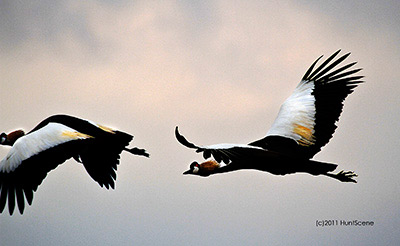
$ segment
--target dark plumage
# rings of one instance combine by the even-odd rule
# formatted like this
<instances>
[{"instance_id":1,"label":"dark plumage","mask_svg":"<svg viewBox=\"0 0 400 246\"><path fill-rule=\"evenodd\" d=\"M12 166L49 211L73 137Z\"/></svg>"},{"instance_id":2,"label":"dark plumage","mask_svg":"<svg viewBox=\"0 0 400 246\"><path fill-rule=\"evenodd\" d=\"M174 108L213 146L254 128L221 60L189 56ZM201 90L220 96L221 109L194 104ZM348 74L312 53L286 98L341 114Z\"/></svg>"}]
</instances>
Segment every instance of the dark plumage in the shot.
<instances>
[{"instance_id":1,"label":"dark plumage","mask_svg":"<svg viewBox=\"0 0 400 246\"><path fill-rule=\"evenodd\" d=\"M186 174L193 174L203 176L208 176L214 174L234 171L242 169L254 169L278 175L282 175L299 172L304 172L314 175L325 175L344 182L356 182L353 178L358 176L351 171L347 172L342 171L336 174L330 173L336 169L336 164L327 163L309 160L328 143L337 128L336 124L342 111L345 98L352 93L355 87L364 81L359 80L364 76L353 76L362 69L350 69L356 62L340 67L336 67L348 57L350 53L343 55L334 61L340 50L329 57L319 66L315 67L321 56L311 65L292 94L283 104L275 121L265 137L256 141L244 145L228 144L220 144L209 146L198 146L188 141L181 135L176 127L175 134L178 141L186 147L196 149L196 152L202 152L205 159L213 157L218 166L212 169L204 168L202 163L193 162Z\"/></svg>"},{"instance_id":2,"label":"dark plumage","mask_svg":"<svg viewBox=\"0 0 400 246\"><path fill-rule=\"evenodd\" d=\"M142 149L134 148L130 149L126 148L134 137L129 134L108 128L89 121L66 115L54 115L44 120L26 135L13 133L1 135L1 144L13 146L6 157L0 163L0 213L4 210L8 198L9 214L13 214L16 199L20 213L23 213L25 205L25 198L30 206L33 199L33 194L44 179L49 171L54 169L59 165L72 157L77 161L83 164L88 173L101 187L114 188L114 183L116 176L117 165L119 165L120 153L124 150L137 155L150 156Z\"/></svg>"}]
</instances>

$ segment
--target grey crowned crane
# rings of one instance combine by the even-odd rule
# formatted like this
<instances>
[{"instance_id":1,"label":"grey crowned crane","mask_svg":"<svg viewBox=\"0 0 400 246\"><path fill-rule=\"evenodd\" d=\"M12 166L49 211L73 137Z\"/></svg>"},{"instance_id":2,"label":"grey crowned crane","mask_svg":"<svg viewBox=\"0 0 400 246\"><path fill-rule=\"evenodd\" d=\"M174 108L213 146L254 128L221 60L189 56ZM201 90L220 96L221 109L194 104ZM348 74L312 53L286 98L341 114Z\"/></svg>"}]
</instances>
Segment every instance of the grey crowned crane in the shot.
<instances>
[{"instance_id":1,"label":"grey crowned crane","mask_svg":"<svg viewBox=\"0 0 400 246\"><path fill-rule=\"evenodd\" d=\"M12 215L17 202L19 212L23 214L25 206L25 199L31 206L33 198L33 194L49 172L70 158L74 158L77 162L82 163L88 173L101 187L114 188L114 182L121 152L126 151L133 154L149 157L144 149L134 148L126 148L134 136L89 121L66 115L54 115L42 121L32 130L26 134L20 129L9 134L2 133L0 137L0 144L13 146L5 157L0 161L0 214L4 209L8 199L8 212Z\"/></svg>"},{"instance_id":2,"label":"grey crowned crane","mask_svg":"<svg viewBox=\"0 0 400 246\"><path fill-rule=\"evenodd\" d=\"M247 144L220 144L208 146L198 146L190 142L175 129L175 134L178 141L186 147L196 149L196 152L203 152L204 163L193 162L184 174L191 174L205 177L217 173L224 173L244 169L253 169L268 172L277 175L283 175L301 172L317 175L324 175L345 182L357 182L353 179L358 175L351 171L341 171L335 174L330 172L335 171L337 164L314 161L310 159L324 147L331 138L337 127L336 124L342 111L343 103L345 99L361 81L363 77L354 75L362 69L349 69L357 63L355 62L339 67L336 67L351 54L349 53L334 60L340 50L329 57L319 66L315 67L322 56L317 59L307 71L291 96L282 105L277 117L264 138Z\"/></svg>"}]
</instances>

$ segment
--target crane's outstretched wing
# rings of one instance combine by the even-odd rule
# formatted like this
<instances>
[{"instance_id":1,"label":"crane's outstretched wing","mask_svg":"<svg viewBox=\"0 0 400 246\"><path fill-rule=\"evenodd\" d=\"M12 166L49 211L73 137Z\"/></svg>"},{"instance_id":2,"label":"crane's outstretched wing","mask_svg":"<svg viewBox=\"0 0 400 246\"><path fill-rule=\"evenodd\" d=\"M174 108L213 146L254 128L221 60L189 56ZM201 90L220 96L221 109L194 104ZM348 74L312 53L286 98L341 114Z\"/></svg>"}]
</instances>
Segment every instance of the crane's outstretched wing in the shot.
<instances>
[{"instance_id":1,"label":"crane's outstretched wing","mask_svg":"<svg viewBox=\"0 0 400 246\"><path fill-rule=\"evenodd\" d=\"M49 172L68 159L72 157L79 162L83 164L89 175L102 186L114 188L114 182L116 178L116 170L119 163L120 153L124 150L136 155L142 155L148 157L149 155L144 149L134 148L131 149L125 148L134 137L129 134L111 129L88 121L65 115L55 115L46 119L26 135L17 140L7 155L0 163L0 213L4 210L7 200L10 216L15 208L15 201L16 199L20 213L23 213L25 205L25 198L30 206L33 199L33 194ZM62 122L67 122L74 127L65 126Z\"/></svg>"},{"instance_id":2,"label":"crane's outstretched wing","mask_svg":"<svg viewBox=\"0 0 400 246\"><path fill-rule=\"evenodd\" d=\"M144 149L134 148L128 149L126 147L133 138L130 134L124 133L88 120L78 118L73 116L65 115L53 115L44 120L36 127L32 131L39 129L50 122L64 123L80 132L83 132L93 137L86 140L83 148L80 149L78 154L75 159L83 164L88 173L94 180L98 182L101 187L105 186L108 190L109 187L114 188L114 182L116 179L116 172L120 157L120 153L124 150L136 155L149 156Z\"/></svg>"},{"instance_id":3,"label":"crane's outstretched wing","mask_svg":"<svg viewBox=\"0 0 400 246\"><path fill-rule=\"evenodd\" d=\"M313 69L322 56L317 59L307 71L293 93L283 104L272 126L264 138L249 144L250 145L285 153L294 154L304 158L312 158L322 147L328 143L337 127L335 123L337 122L342 111L344 101L347 96L352 93L354 88L363 81L359 80L364 76L353 76L362 69L348 70L357 63L354 62L338 68L336 67L350 55L350 52L333 61L340 51L338 50L315 69Z\"/></svg>"},{"instance_id":4,"label":"crane's outstretched wing","mask_svg":"<svg viewBox=\"0 0 400 246\"><path fill-rule=\"evenodd\" d=\"M219 164L222 160L226 164L236 161L247 161L251 159L274 157L280 155L279 153L268 151L260 147L254 146L245 145L237 144L221 144L205 146L198 146L188 141L184 136L180 134L177 126L175 129L175 135L178 141L183 145L189 148L195 149L197 153L198 152L203 152L203 158L206 159L210 158L212 156Z\"/></svg>"},{"instance_id":5,"label":"crane's outstretched wing","mask_svg":"<svg viewBox=\"0 0 400 246\"><path fill-rule=\"evenodd\" d=\"M25 205L25 197L30 206L33 199L33 194L49 172L68 159L77 155L81 142L85 139L90 139L91 136L77 132L71 128L55 123L49 123L48 125L18 139L4 159L0 163L0 213L4 210L8 197L8 205L10 216L13 212L15 207L15 201L16 199L20 213L23 213Z\"/></svg>"}]
</instances>

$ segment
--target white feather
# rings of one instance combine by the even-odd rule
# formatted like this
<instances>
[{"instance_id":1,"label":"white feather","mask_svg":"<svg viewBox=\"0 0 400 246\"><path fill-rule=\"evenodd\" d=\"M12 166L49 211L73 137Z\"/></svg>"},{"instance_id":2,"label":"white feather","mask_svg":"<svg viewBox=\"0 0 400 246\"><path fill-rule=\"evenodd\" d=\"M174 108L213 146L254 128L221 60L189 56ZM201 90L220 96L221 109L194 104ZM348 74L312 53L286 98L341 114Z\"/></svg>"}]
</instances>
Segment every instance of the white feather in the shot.
<instances>
[{"instance_id":1,"label":"white feather","mask_svg":"<svg viewBox=\"0 0 400 246\"><path fill-rule=\"evenodd\" d=\"M13 171L25 160L33 156L38 154L43 151L51 148L60 144L68 142L73 140L89 138L90 136L82 134L71 128L61 124L52 122L41 128L18 139L14 144L12 148L6 156L0 163L0 172L6 172L8 173Z\"/></svg>"},{"instance_id":2,"label":"white feather","mask_svg":"<svg viewBox=\"0 0 400 246\"><path fill-rule=\"evenodd\" d=\"M302 143L311 144L313 140L313 136L315 123L315 116L316 112L315 105L315 98L312 94L314 87L314 83L309 81L301 81L297 86L292 94L282 105L278 114L278 115L266 136L277 135L290 138ZM310 130L309 134L301 133L303 129Z\"/></svg>"}]
</instances>

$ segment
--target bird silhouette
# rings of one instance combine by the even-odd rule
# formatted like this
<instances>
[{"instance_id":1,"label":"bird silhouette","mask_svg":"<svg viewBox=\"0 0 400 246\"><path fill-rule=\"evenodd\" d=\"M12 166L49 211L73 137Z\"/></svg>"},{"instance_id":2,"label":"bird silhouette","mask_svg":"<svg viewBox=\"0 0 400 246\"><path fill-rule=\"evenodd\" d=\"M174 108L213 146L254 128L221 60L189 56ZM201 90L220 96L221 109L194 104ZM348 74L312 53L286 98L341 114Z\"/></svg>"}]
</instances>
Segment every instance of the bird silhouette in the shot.
<instances>
[{"instance_id":1,"label":"bird silhouette","mask_svg":"<svg viewBox=\"0 0 400 246\"><path fill-rule=\"evenodd\" d=\"M67 160L73 158L84 166L89 175L102 187L113 188L121 152L126 151L133 154L149 157L148 153L143 149L135 148L126 148L134 137L129 134L100 125L93 122L66 115L54 115L42 121L32 130L26 134L20 129L9 134L2 133L0 137L0 144L13 146L5 157L0 161L0 214L4 210L8 197L8 209L11 216L13 213L16 200L20 213L23 214L25 206L25 199L31 206L33 198L33 194L49 172Z\"/></svg>"},{"instance_id":2,"label":"bird silhouette","mask_svg":"<svg viewBox=\"0 0 400 246\"><path fill-rule=\"evenodd\" d=\"M175 136L180 143L187 147L203 153L205 161L201 163L195 162L191 163L189 169L183 174L191 174L206 177L213 174L230 172L245 169L253 169L268 172L275 175L282 175L303 172L313 175L324 175L345 182L356 182L357 175L351 171L341 171L335 174L331 172L337 168L337 164L316 161L310 159L328 143L337 128L336 124L342 111L345 98L351 93L358 84L362 83L363 76L355 76L361 69L349 69L357 63L354 62L338 67L351 53L348 53L334 60L341 50L338 50L317 67L316 66L322 55L315 61L306 72L292 94L282 105L277 117L264 138L247 144L219 144L207 146L199 146L189 142L178 130L177 126L175 130Z\"/></svg>"}]
</instances>

